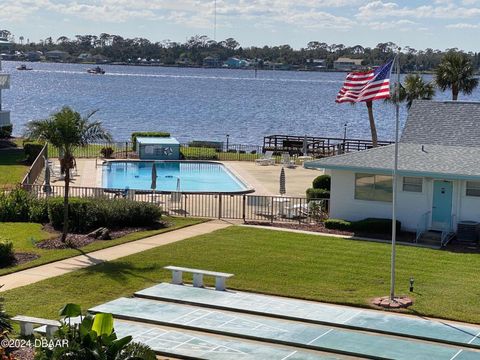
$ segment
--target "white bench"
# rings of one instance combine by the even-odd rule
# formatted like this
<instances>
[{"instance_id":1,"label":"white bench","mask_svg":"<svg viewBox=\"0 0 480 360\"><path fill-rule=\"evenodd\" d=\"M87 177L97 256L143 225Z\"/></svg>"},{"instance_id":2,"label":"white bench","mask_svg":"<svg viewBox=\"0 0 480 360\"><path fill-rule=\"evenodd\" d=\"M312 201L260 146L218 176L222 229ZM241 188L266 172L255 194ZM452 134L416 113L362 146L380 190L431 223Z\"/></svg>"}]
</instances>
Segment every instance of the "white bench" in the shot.
<instances>
[{"instance_id":1,"label":"white bench","mask_svg":"<svg viewBox=\"0 0 480 360\"><path fill-rule=\"evenodd\" d=\"M172 271L172 283L180 285L183 284L183 272L193 273L193 287L203 287L203 275L211 276L215 277L215 289L219 291L223 291L226 289L225 282L227 278L234 276L233 274L218 272L196 269L181 267L173 266L167 266L163 268Z\"/></svg>"},{"instance_id":2,"label":"white bench","mask_svg":"<svg viewBox=\"0 0 480 360\"><path fill-rule=\"evenodd\" d=\"M33 325L42 325L46 326L46 333L47 337L52 337L54 333L58 330L61 325L59 321L40 318L25 316L14 316L11 320L20 323L20 330L21 335L29 336L33 334Z\"/></svg>"}]
</instances>

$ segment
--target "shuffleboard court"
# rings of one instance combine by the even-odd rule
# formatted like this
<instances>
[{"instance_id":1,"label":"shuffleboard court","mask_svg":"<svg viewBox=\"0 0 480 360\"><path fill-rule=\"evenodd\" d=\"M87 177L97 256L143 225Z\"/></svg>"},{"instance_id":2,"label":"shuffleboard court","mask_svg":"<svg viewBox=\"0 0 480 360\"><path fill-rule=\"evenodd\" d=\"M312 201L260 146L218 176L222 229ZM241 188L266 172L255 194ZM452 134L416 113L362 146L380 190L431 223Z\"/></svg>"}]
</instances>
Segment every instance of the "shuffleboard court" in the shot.
<instances>
[{"instance_id":1,"label":"shuffleboard court","mask_svg":"<svg viewBox=\"0 0 480 360\"><path fill-rule=\"evenodd\" d=\"M396 335L470 347L480 348L480 326L459 324L452 322L401 315L372 310L360 309L301 300L297 299L291 299L245 292L229 291L222 292L194 287L164 283L136 292L134 296L165 301L185 303L194 305L274 317L278 317L300 321L311 322L322 324Z\"/></svg>"},{"instance_id":2,"label":"shuffleboard court","mask_svg":"<svg viewBox=\"0 0 480 360\"><path fill-rule=\"evenodd\" d=\"M472 349L465 349L460 347L400 338L378 334L366 333L328 326L307 323L227 311L139 298L121 298L91 309L90 311L112 313L115 317L135 321L189 329L190 330L211 332L221 335L242 337L270 343L281 344L316 350L362 357L405 360L415 359L420 360L428 360L434 358L440 360L449 360L453 358L460 360L480 359L480 352Z\"/></svg>"},{"instance_id":3,"label":"shuffleboard court","mask_svg":"<svg viewBox=\"0 0 480 360\"><path fill-rule=\"evenodd\" d=\"M213 360L249 360L258 359L281 360L338 360L343 358L332 355L316 353L277 346L252 342L206 334L201 334L184 330L178 330L146 324L141 324L123 321L115 319L115 329L117 336L122 337L131 335L134 341L143 343L149 346L158 353L173 356Z\"/></svg>"}]
</instances>

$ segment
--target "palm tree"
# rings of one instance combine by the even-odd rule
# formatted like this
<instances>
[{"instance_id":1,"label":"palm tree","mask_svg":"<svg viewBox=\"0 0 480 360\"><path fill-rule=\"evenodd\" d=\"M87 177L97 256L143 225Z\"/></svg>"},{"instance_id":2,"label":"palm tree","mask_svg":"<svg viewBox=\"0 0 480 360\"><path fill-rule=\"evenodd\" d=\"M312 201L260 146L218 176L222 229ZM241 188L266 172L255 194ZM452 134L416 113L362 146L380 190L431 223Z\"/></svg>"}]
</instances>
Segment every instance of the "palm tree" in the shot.
<instances>
[{"instance_id":1,"label":"palm tree","mask_svg":"<svg viewBox=\"0 0 480 360\"><path fill-rule=\"evenodd\" d=\"M420 75L414 74L408 74L404 80L404 84L400 84L399 102L406 102L407 109L410 109L414 100L420 99L423 100L431 100L435 95L435 88L432 82L427 83ZM396 102L396 89L394 89L391 99L386 99L387 102Z\"/></svg>"},{"instance_id":2,"label":"palm tree","mask_svg":"<svg viewBox=\"0 0 480 360\"><path fill-rule=\"evenodd\" d=\"M368 112L369 121L371 133L372 141L372 146L377 148L378 144L378 138L376 128L376 126L373 113L373 101L366 101L366 104Z\"/></svg>"},{"instance_id":3,"label":"palm tree","mask_svg":"<svg viewBox=\"0 0 480 360\"><path fill-rule=\"evenodd\" d=\"M58 112L52 115L47 119L32 121L27 125L27 138L48 142L58 149L60 155L59 159L65 183L64 202L64 220L62 236L61 240L65 243L68 232L68 211L70 171L74 166L75 162L74 153L77 148L86 146L89 142L101 140L111 141L111 136L102 126L100 121L91 122L90 118L96 111L89 113L86 117L82 117L80 114L69 107L64 107Z\"/></svg>"},{"instance_id":4,"label":"palm tree","mask_svg":"<svg viewBox=\"0 0 480 360\"><path fill-rule=\"evenodd\" d=\"M465 94L471 94L478 85L478 80L474 76L474 69L471 61L467 54L453 50L449 50L443 57L440 64L435 71L435 81L438 87L443 91L451 88L452 94L452 100L457 100L459 91Z\"/></svg>"}]
</instances>

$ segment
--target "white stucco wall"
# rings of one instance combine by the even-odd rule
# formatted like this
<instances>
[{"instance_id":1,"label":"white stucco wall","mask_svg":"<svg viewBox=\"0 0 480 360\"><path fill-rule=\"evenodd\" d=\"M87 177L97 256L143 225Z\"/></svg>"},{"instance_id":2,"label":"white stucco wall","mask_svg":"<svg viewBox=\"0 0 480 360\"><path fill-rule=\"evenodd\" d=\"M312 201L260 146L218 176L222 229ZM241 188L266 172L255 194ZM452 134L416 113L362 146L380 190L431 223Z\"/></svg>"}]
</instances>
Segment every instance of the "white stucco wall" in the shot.
<instances>
[{"instance_id":1,"label":"white stucco wall","mask_svg":"<svg viewBox=\"0 0 480 360\"><path fill-rule=\"evenodd\" d=\"M385 202L358 200L354 198L355 186L355 172L342 170L330 170L329 172L332 177L330 213L330 217L344 219L353 221L363 219L368 217L385 218L391 218L392 214L392 206L391 202ZM402 223L402 228L409 231L415 231L420 220L425 213L432 210L433 192L433 187L434 179L430 178L423 178L422 193L408 192L402 190L403 178L399 176L397 191L398 208L397 209L397 217ZM466 182L462 180L453 180L452 208L452 215L454 215L455 226L457 221L466 220L480 221L480 197L465 196L465 190ZM429 214L427 219L429 227L431 224L431 214Z\"/></svg>"}]
</instances>

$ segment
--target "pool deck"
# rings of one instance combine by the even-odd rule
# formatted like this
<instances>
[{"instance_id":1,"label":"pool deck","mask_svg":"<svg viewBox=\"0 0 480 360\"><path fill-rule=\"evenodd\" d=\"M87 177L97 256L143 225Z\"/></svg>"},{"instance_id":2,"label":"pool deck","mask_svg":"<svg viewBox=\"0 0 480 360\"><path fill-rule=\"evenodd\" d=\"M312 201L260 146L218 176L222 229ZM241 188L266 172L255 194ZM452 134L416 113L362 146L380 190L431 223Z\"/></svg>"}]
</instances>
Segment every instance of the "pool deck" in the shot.
<instances>
[{"instance_id":1,"label":"pool deck","mask_svg":"<svg viewBox=\"0 0 480 360\"><path fill-rule=\"evenodd\" d=\"M260 166L255 164L255 162L239 161L224 161L223 163L242 180L255 189L255 194L262 195L279 195L279 183L280 173L282 166L277 164L273 166ZM291 196L304 197L306 189L310 187L314 178L323 173L317 170L306 169L298 165L295 169L285 168L286 180L286 195ZM101 160L95 159L81 159L76 159L77 165L77 175L73 177L72 186L85 187L101 187L102 179L102 173ZM52 178L52 185L63 185L63 180L56 180Z\"/></svg>"}]
</instances>

